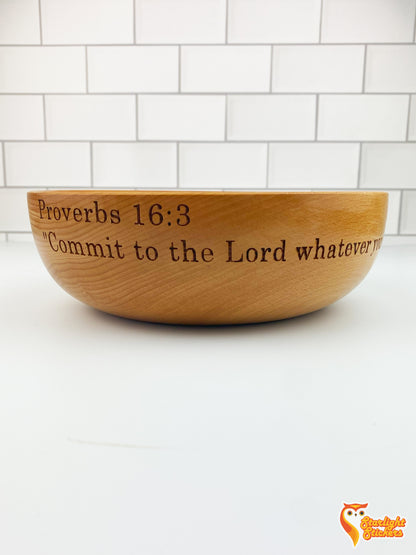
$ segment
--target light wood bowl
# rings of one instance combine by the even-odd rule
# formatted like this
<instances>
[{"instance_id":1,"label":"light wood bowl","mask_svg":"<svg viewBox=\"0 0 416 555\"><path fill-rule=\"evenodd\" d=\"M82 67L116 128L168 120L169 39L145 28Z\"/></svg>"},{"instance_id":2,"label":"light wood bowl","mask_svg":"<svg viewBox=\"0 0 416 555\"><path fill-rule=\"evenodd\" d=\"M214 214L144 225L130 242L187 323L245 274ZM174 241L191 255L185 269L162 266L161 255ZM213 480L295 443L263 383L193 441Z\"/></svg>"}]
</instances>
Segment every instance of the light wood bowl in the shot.
<instances>
[{"instance_id":1,"label":"light wood bowl","mask_svg":"<svg viewBox=\"0 0 416 555\"><path fill-rule=\"evenodd\" d=\"M71 295L90 306L115 315L152 322L213 325L272 321L316 311L344 296L364 278L374 261L382 241L387 209L387 194L382 192L228 192L65 190L28 192L28 204L33 235L42 260L53 278Z\"/></svg>"}]
</instances>

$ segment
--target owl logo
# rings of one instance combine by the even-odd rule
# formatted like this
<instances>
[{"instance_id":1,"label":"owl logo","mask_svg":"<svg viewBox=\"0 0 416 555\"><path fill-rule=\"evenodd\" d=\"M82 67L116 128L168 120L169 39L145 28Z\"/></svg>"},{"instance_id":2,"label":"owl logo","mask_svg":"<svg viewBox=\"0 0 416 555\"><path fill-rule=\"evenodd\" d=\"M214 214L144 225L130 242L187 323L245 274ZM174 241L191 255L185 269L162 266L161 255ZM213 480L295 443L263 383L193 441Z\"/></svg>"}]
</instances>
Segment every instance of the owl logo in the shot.
<instances>
[{"instance_id":1,"label":"owl logo","mask_svg":"<svg viewBox=\"0 0 416 555\"><path fill-rule=\"evenodd\" d=\"M359 526L361 520L365 514L364 508L365 509L369 503L363 504L348 504L344 503L344 507L341 512L340 517L340 521L342 526L347 533L351 538L355 546L357 545L359 538L359 530L353 525Z\"/></svg>"}]
</instances>

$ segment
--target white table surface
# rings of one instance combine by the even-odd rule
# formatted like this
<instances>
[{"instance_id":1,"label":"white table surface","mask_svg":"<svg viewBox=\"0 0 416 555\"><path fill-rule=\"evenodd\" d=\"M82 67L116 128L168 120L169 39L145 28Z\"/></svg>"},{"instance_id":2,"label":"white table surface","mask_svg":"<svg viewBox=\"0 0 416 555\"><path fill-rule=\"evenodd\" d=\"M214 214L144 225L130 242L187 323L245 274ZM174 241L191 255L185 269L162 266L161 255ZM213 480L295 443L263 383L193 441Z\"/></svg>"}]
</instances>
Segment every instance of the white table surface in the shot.
<instances>
[{"instance_id":1,"label":"white table surface","mask_svg":"<svg viewBox=\"0 0 416 555\"><path fill-rule=\"evenodd\" d=\"M52 281L31 244L0 244L0 554L9 555L264 555L352 554L354 545L338 521L343 503L369 503L367 511L373 518L404 516L408 521L404 538L361 540L356 549L365 554L414 554L416 550L416 246L384 247L366 279L353 292L327 309L302 317L269 324L211 328L179 327L128 321L93 310L72 299Z\"/></svg>"}]
</instances>

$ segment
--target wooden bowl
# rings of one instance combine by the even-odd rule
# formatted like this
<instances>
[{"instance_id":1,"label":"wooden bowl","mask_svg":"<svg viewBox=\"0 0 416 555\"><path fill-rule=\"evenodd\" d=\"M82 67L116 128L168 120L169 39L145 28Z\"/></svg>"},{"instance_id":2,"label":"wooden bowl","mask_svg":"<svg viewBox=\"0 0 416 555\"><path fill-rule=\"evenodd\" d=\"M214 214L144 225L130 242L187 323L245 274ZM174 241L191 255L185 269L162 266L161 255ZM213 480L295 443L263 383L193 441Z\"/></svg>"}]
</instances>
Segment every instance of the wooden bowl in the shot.
<instances>
[{"instance_id":1,"label":"wooden bowl","mask_svg":"<svg viewBox=\"0 0 416 555\"><path fill-rule=\"evenodd\" d=\"M152 322L188 324L238 324L277 320L316 311L344 296L364 278L374 261L381 245L386 216L388 194L381 192L230 192L63 190L29 192L28 201L32 230L41 258L52 276L69 294L91 306L115 315Z\"/></svg>"}]
</instances>

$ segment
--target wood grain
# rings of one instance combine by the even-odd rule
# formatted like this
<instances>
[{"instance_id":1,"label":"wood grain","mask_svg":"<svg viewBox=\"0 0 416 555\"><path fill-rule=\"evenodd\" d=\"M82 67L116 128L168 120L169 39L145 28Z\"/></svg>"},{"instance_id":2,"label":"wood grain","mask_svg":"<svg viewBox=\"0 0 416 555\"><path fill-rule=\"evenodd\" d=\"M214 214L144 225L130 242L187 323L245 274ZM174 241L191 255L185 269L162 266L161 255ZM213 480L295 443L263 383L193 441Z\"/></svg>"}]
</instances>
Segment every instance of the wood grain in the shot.
<instances>
[{"instance_id":1,"label":"wood grain","mask_svg":"<svg viewBox=\"0 0 416 555\"><path fill-rule=\"evenodd\" d=\"M317 310L344 296L364 278L374 261L381 244L387 209L387 193L378 192L220 192L122 191L86 190L82 191L40 191L28 193L28 205L33 235L42 260L53 278L71 295L89 305L112 314L146 321L185 324L230 324L268 321L291 317Z\"/></svg>"}]
</instances>

